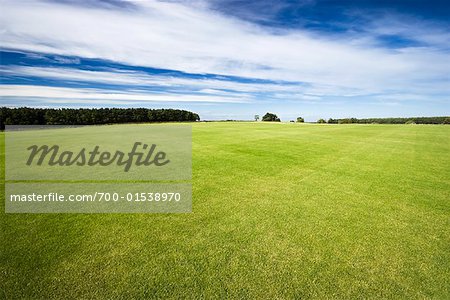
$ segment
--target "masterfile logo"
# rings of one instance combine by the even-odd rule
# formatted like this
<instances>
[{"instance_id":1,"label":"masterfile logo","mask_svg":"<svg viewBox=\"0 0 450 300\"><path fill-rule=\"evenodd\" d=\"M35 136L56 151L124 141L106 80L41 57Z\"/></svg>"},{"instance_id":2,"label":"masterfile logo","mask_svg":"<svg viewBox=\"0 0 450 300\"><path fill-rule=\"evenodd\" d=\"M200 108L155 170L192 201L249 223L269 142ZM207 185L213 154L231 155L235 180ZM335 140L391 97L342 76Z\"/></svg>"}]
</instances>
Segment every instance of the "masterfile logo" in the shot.
<instances>
[{"instance_id":1,"label":"masterfile logo","mask_svg":"<svg viewBox=\"0 0 450 300\"><path fill-rule=\"evenodd\" d=\"M192 211L192 158L191 125L163 125L153 124L147 125L62 126L7 126L5 135L6 149L6 157L5 211L11 213L185 213Z\"/></svg>"},{"instance_id":2,"label":"masterfile logo","mask_svg":"<svg viewBox=\"0 0 450 300\"><path fill-rule=\"evenodd\" d=\"M105 125L103 126L81 126L77 127L55 126L36 127L32 126L7 126L6 131L6 180L15 180L120 180L130 181L143 180L190 180L192 176L192 148L191 125L154 125L150 126L136 125Z\"/></svg>"},{"instance_id":3,"label":"masterfile logo","mask_svg":"<svg viewBox=\"0 0 450 300\"><path fill-rule=\"evenodd\" d=\"M106 151L101 151L98 144L90 151L84 148L76 152L68 150L61 150L59 145L50 146L46 145L32 145L26 149L31 152L26 163L29 166L35 165L40 166L44 164L51 166L70 166L74 165L79 166L102 166L106 167L115 164L118 166L123 166L125 172L128 172L133 165L138 166L150 166L161 167L167 165L170 161L166 152L162 151L157 151L157 145L153 144L149 145L141 142L135 142L130 152L125 152L118 150L114 152Z\"/></svg>"}]
</instances>

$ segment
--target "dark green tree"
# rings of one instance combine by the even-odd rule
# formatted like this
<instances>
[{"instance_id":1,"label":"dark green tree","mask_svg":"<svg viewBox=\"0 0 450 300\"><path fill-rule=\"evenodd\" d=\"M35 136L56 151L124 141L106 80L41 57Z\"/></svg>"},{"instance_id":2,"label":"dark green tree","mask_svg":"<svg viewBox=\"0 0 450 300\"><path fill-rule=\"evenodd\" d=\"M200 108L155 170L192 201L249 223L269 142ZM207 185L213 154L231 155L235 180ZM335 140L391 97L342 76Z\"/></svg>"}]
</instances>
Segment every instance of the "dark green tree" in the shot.
<instances>
[{"instance_id":1,"label":"dark green tree","mask_svg":"<svg viewBox=\"0 0 450 300\"><path fill-rule=\"evenodd\" d=\"M338 122L338 120L336 119L329 118L327 122L329 124L337 124Z\"/></svg>"},{"instance_id":2,"label":"dark green tree","mask_svg":"<svg viewBox=\"0 0 450 300\"><path fill-rule=\"evenodd\" d=\"M26 108L28 107L14 108L0 107L0 129L3 130L6 125L84 125L101 124L124 123L159 122L192 122L201 120L199 115L189 111L174 109L157 109L135 108L109 108L77 109L61 108L63 109L43 108Z\"/></svg>"},{"instance_id":3,"label":"dark green tree","mask_svg":"<svg viewBox=\"0 0 450 300\"><path fill-rule=\"evenodd\" d=\"M269 112L267 113L262 117L262 121L275 122L280 122L280 120L276 114L270 113Z\"/></svg>"}]
</instances>

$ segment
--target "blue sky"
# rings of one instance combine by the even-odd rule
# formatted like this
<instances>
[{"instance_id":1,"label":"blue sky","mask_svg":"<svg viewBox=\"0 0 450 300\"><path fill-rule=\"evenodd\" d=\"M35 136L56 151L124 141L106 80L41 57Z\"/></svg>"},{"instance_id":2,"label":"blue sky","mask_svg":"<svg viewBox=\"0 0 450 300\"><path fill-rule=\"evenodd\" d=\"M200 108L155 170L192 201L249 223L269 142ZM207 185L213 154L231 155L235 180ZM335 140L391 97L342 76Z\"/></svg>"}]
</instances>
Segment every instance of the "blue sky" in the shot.
<instances>
[{"instance_id":1,"label":"blue sky","mask_svg":"<svg viewBox=\"0 0 450 300\"><path fill-rule=\"evenodd\" d=\"M0 25L1 61L0 106L60 107L117 107L180 108L195 111L204 119L251 119L256 114L262 115L268 111L277 113L285 122L302 115L309 122L319 118L450 115L450 4L445 1L378 1L298 0L269 1L219 0L169 1L119 0L1 1Z\"/></svg>"}]
</instances>

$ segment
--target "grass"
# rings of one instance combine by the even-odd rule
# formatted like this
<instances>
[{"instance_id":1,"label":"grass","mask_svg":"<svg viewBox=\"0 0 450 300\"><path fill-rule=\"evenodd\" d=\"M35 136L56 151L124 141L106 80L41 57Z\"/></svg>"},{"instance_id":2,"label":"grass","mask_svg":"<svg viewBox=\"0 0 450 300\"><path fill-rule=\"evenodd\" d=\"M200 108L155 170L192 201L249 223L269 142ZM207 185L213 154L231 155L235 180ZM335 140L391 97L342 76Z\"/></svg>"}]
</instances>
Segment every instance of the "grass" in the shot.
<instances>
[{"instance_id":1,"label":"grass","mask_svg":"<svg viewBox=\"0 0 450 300\"><path fill-rule=\"evenodd\" d=\"M450 292L450 126L404 125L318 125L239 123L202 123L193 125L193 214L37 214L1 214L0 296L7 299L18 298L226 298L360 298L449 299ZM0 164L4 170L3 155Z\"/></svg>"}]
</instances>

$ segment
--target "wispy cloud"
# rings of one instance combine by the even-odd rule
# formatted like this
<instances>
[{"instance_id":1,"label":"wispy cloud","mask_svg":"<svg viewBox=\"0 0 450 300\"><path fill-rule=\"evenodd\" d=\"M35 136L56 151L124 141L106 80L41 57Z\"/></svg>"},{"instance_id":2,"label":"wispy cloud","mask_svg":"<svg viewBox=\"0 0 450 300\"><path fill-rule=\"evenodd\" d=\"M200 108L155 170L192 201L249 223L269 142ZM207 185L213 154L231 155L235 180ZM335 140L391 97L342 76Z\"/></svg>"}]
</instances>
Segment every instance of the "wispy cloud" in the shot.
<instances>
[{"instance_id":1,"label":"wispy cloud","mask_svg":"<svg viewBox=\"0 0 450 300\"><path fill-rule=\"evenodd\" d=\"M93 84L97 83L121 85L136 86L145 86L149 87L153 86L191 90L216 89L228 90L236 92L270 92L283 91L287 92L304 90L306 88L300 83L246 83L229 80L223 80L203 78L204 79L182 77L151 75L143 72L115 69L110 69L107 71L95 71L61 67L44 67L22 66L5 66L0 70L0 74L5 77L10 76L23 76L54 79L69 81L88 82Z\"/></svg>"},{"instance_id":2,"label":"wispy cloud","mask_svg":"<svg viewBox=\"0 0 450 300\"><path fill-rule=\"evenodd\" d=\"M121 104L141 102L202 102L219 103L223 102L228 103L246 103L249 99L226 96L227 95L199 94L192 94L156 93L140 93L137 91L111 91L106 92L100 89L80 88L81 89L43 86L11 85L2 85L0 89L0 97L12 97L31 98L58 99L64 101L85 101L112 100L116 102L120 101Z\"/></svg>"}]
</instances>

